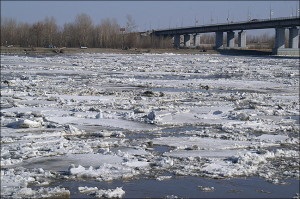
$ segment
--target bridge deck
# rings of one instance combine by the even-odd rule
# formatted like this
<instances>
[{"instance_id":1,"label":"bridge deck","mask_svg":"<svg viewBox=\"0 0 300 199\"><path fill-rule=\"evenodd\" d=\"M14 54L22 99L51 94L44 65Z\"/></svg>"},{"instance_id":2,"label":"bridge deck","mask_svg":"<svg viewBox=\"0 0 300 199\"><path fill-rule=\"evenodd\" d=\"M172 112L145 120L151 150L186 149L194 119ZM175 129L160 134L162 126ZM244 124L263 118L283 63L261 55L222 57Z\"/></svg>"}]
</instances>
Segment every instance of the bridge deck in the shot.
<instances>
[{"instance_id":1,"label":"bridge deck","mask_svg":"<svg viewBox=\"0 0 300 199\"><path fill-rule=\"evenodd\" d=\"M154 34L158 36L161 35L165 35L186 34L202 33L215 32L224 32L238 30L260 29L264 29L282 27L291 27L300 26L300 17L291 17L289 18L281 18L258 20L247 21L231 23L214 24L210 25L200 26L185 27L168 29L156 30L153 31Z\"/></svg>"}]
</instances>

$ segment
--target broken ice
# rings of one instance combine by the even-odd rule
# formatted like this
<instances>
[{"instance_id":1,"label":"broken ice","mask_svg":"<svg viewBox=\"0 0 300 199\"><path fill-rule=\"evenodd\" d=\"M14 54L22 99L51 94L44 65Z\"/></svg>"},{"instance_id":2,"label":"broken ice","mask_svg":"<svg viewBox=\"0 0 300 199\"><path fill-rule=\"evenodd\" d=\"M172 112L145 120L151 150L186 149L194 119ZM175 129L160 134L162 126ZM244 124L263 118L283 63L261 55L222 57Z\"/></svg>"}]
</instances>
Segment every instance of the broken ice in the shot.
<instances>
[{"instance_id":1,"label":"broken ice","mask_svg":"<svg viewBox=\"0 0 300 199\"><path fill-rule=\"evenodd\" d=\"M122 54L76 54L67 56L61 55L50 57L34 57L1 55L1 80L6 81L1 83L1 197L17 198L28 197L32 198L70 196L70 191L62 187L49 187L50 183L65 180L86 180L107 181L137 179L143 176L161 181L170 180L174 176L194 176L214 178L226 178L259 176L271 182L279 184L290 178L299 178L299 71L298 60L267 57L242 57L215 55L143 54L132 55ZM110 190L99 187L87 187L79 186L78 191L97 197L126 197L126 190L119 187ZM218 191L211 187L199 185L199 189L205 192Z\"/></svg>"}]
</instances>

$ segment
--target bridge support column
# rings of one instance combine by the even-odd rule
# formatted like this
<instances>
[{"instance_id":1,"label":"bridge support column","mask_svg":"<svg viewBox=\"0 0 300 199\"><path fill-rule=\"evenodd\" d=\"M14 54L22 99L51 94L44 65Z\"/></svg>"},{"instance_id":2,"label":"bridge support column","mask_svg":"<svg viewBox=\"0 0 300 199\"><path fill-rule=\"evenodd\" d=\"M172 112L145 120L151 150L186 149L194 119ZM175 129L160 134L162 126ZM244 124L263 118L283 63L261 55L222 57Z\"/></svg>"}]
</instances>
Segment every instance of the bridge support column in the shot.
<instances>
[{"instance_id":1,"label":"bridge support column","mask_svg":"<svg viewBox=\"0 0 300 199\"><path fill-rule=\"evenodd\" d=\"M181 35L178 34L174 35L174 46L175 48L179 48L180 46L180 36Z\"/></svg>"},{"instance_id":2,"label":"bridge support column","mask_svg":"<svg viewBox=\"0 0 300 199\"><path fill-rule=\"evenodd\" d=\"M289 48L298 48L299 40L299 29L295 27L291 28L289 28Z\"/></svg>"},{"instance_id":3,"label":"bridge support column","mask_svg":"<svg viewBox=\"0 0 300 199\"><path fill-rule=\"evenodd\" d=\"M228 33L227 31L227 47L232 48L234 48L235 44L234 37L234 32L233 31L229 31Z\"/></svg>"},{"instance_id":4,"label":"bridge support column","mask_svg":"<svg viewBox=\"0 0 300 199\"><path fill-rule=\"evenodd\" d=\"M200 45L200 34L195 34L194 37L194 45L195 47L199 47Z\"/></svg>"},{"instance_id":5,"label":"bridge support column","mask_svg":"<svg viewBox=\"0 0 300 199\"><path fill-rule=\"evenodd\" d=\"M243 31L238 32L238 47L245 48L246 48L246 32L242 30Z\"/></svg>"},{"instance_id":6,"label":"bridge support column","mask_svg":"<svg viewBox=\"0 0 300 199\"><path fill-rule=\"evenodd\" d=\"M275 34L275 45L274 47L276 51L279 48L285 48L285 28L276 28L275 31L276 31Z\"/></svg>"},{"instance_id":7,"label":"bridge support column","mask_svg":"<svg viewBox=\"0 0 300 199\"><path fill-rule=\"evenodd\" d=\"M185 36L184 34L184 47L190 47L190 36L191 38L190 34L186 34Z\"/></svg>"},{"instance_id":8,"label":"bridge support column","mask_svg":"<svg viewBox=\"0 0 300 199\"><path fill-rule=\"evenodd\" d=\"M218 49L223 48L223 32L216 32L215 47L215 49Z\"/></svg>"}]
</instances>

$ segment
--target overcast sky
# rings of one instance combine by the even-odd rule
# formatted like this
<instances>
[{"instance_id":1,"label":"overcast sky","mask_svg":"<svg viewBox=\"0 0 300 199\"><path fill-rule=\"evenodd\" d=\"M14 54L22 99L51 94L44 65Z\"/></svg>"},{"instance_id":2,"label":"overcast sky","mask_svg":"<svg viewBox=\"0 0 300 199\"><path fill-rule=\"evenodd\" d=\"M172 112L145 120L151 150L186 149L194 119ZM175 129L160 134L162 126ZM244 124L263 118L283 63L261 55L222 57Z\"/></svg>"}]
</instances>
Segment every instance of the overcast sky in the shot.
<instances>
[{"instance_id":1,"label":"overcast sky","mask_svg":"<svg viewBox=\"0 0 300 199\"><path fill-rule=\"evenodd\" d=\"M62 25L69 22L74 22L76 15L84 13L90 16L95 24L99 24L103 18L114 18L123 27L126 23L126 15L131 15L138 27L138 31L142 31L152 29L160 29L174 27L198 25L214 23L226 23L228 16L230 21L244 21L249 18L256 19L265 19L270 17L270 8L272 11L272 18L294 16L298 15L299 2L295 0L293 1L202 1L5 1L1 0L1 17L15 18L19 22L25 22L32 23L43 20L47 17L54 17L58 25Z\"/></svg>"}]
</instances>

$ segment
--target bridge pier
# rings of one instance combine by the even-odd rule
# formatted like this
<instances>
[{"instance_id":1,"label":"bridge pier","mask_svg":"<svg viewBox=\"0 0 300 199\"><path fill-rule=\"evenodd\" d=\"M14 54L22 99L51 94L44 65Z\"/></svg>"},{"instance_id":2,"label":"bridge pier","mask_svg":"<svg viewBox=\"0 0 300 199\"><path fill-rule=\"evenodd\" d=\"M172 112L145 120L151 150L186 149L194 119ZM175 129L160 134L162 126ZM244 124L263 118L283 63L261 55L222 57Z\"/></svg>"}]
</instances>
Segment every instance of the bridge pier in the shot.
<instances>
[{"instance_id":1,"label":"bridge pier","mask_svg":"<svg viewBox=\"0 0 300 199\"><path fill-rule=\"evenodd\" d=\"M238 33L238 47L242 48L246 48L246 32L242 30L239 32Z\"/></svg>"},{"instance_id":2,"label":"bridge pier","mask_svg":"<svg viewBox=\"0 0 300 199\"><path fill-rule=\"evenodd\" d=\"M296 27L291 27L293 28L289 28L289 39L287 48L285 48L285 28L276 28L275 31L275 43L273 51L273 54L278 55L289 55L300 56L300 50L298 46L299 44L299 29Z\"/></svg>"},{"instance_id":3,"label":"bridge pier","mask_svg":"<svg viewBox=\"0 0 300 199\"><path fill-rule=\"evenodd\" d=\"M234 38L235 40L234 35L235 33L232 31L228 31L227 34L227 47L232 48L234 48L235 44Z\"/></svg>"},{"instance_id":4,"label":"bridge pier","mask_svg":"<svg viewBox=\"0 0 300 199\"><path fill-rule=\"evenodd\" d=\"M289 28L289 48L298 48L299 40L299 29L296 27L291 27L293 28Z\"/></svg>"},{"instance_id":5,"label":"bridge pier","mask_svg":"<svg viewBox=\"0 0 300 199\"><path fill-rule=\"evenodd\" d=\"M273 50L273 54L277 55L282 54L283 51L285 54L286 49L285 48L285 28L281 28L281 27L279 28L275 28L275 42Z\"/></svg>"},{"instance_id":6,"label":"bridge pier","mask_svg":"<svg viewBox=\"0 0 300 199\"><path fill-rule=\"evenodd\" d=\"M275 31L276 31L275 34L275 45L274 47L276 50L280 48L285 48L285 28L276 28Z\"/></svg>"},{"instance_id":7,"label":"bridge pier","mask_svg":"<svg viewBox=\"0 0 300 199\"><path fill-rule=\"evenodd\" d=\"M215 44L215 48L218 49L223 48L223 32L217 32L215 33L216 35Z\"/></svg>"},{"instance_id":8,"label":"bridge pier","mask_svg":"<svg viewBox=\"0 0 300 199\"><path fill-rule=\"evenodd\" d=\"M194 45L195 47L199 47L200 45L200 34L195 34L193 35L194 37Z\"/></svg>"},{"instance_id":9,"label":"bridge pier","mask_svg":"<svg viewBox=\"0 0 300 199\"><path fill-rule=\"evenodd\" d=\"M185 34L184 37L184 47L190 47L190 41L191 35L189 34Z\"/></svg>"},{"instance_id":10,"label":"bridge pier","mask_svg":"<svg viewBox=\"0 0 300 199\"><path fill-rule=\"evenodd\" d=\"M180 36L181 35L178 34L174 35L174 46L175 48L179 48L180 46Z\"/></svg>"}]
</instances>

